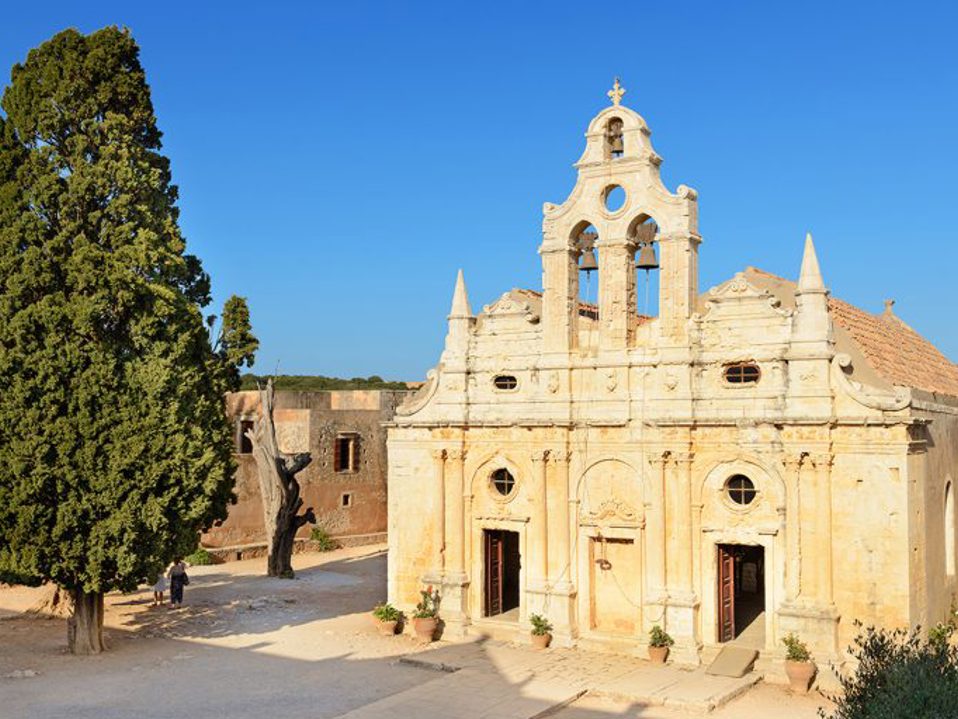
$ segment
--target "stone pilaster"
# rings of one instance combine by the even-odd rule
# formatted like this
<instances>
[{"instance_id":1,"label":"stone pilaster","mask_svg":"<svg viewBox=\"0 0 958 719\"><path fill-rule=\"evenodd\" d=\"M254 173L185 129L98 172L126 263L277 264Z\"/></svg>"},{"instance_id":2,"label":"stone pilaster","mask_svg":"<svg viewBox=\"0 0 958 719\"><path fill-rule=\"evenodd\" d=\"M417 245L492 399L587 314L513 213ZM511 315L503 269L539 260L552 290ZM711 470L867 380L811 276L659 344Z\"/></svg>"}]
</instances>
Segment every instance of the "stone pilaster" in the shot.
<instances>
[{"instance_id":1,"label":"stone pilaster","mask_svg":"<svg viewBox=\"0 0 958 719\"><path fill-rule=\"evenodd\" d=\"M558 646L570 646L577 635L575 602L576 588L572 580L571 534L574 530L572 524L577 516L577 506L570 501L569 472L570 452L564 447L549 449L547 466L548 500L548 550L549 606L548 616L553 625L554 644Z\"/></svg>"},{"instance_id":2,"label":"stone pilaster","mask_svg":"<svg viewBox=\"0 0 958 719\"><path fill-rule=\"evenodd\" d=\"M600 239L598 244L599 252L599 347L604 350L621 350L630 347L635 315L634 298L635 271L633 266L631 245L623 238L606 240Z\"/></svg>"},{"instance_id":3,"label":"stone pilaster","mask_svg":"<svg viewBox=\"0 0 958 719\"><path fill-rule=\"evenodd\" d=\"M648 567L646 574L648 591L645 597L644 615L649 628L655 624L663 624L665 620L665 608L667 599L666 578L666 494L665 489L668 454L661 454L650 458L652 495L645 504L647 520L647 534L646 559Z\"/></svg>"},{"instance_id":4,"label":"stone pilaster","mask_svg":"<svg viewBox=\"0 0 958 719\"><path fill-rule=\"evenodd\" d=\"M660 236L658 241L661 252L660 265L659 314L662 339L666 344L677 345L685 345L688 341L688 321L691 316L698 293L697 285L698 249L701 239L698 235L692 234L686 235L674 234Z\"/></svg>"},{"instance_id":5,"label":"stone pilaster","mask_svg":"<svg viewBox=\"0 0 958 719\"><path fill-rule=\"evenodd\" d=\"M445 632L452 636L462 636L469 622L468 615L468 577L465 566L464 464L467 452L460 448L446 450L447 463L446 480L446 506L445 519L447 540L446 545L445 567L442 582L441 616L446 625Z\"/></svg>"},{"instance_id":6,"label":"stone pilaster","mask_svg":"<svg viewBox=\"0 0 958 719\"><path fill-rule=\"evenodd\" d=\"M543 351L547 353L565 353L577 346L578 308L578 278L577 253L567 246L558 246L544 242L540 250L543 267L543 300L542 305Z\"/></svg>"},{"instance_id":7,"label":"stone pilaster","mask_svg":"<svg viewBox=\"0 0 958 719\"><path fill-rule=\"evenodd\" d=\"M692 533L691 470L694 455L689 452L675 452L670 455L672 469L671 478L667 486L666 496L671 498L667 515L668 537L667 559L668 563L668 593L666 617L666 628L676 641L671 653L673 661L680 664L698 665L701 642L698 636L698 613L700 604L693 587L692 564Z\"/></svg>"}]
</instances>

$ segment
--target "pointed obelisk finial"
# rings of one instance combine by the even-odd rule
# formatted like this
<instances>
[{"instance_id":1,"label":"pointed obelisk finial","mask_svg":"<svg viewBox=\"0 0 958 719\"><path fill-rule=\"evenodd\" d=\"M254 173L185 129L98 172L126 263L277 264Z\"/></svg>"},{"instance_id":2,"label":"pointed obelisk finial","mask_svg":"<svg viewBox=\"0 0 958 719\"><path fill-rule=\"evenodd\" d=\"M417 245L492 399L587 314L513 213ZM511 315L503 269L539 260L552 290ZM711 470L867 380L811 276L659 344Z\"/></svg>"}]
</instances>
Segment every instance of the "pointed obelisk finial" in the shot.
<instances>
[{"instance_id":1,"label":"pointed obelisk finial","mask_svg":"<svg viewBox=\"0 0 958 719\"><path fill-rule=\"evenodd\" d=\"M452 304L449 317L452 318L471 317L472 315L467 293L462 269L459 269L456 282Z\"/></svg>"},{"instance_id":2,"label":"pointed obelisk finial","mask_svg":"<svg viewBox=\"0 0 958 719\"><path fill-rule=\"evenodd\" d=\"M612 90L608 91L607 95L611 99L614 106L620 105L621 99L624 94L626 94L626 89L620 85L620 81L618 77L615 77Z\"/></svg>"},{"instance_id":3,"label":"pointed obelisk finial","mask_svg":"<svg viewBox=\"0 0 958 719\"><path fill-rule=\"evenodd\" d=\"M823 292L826 290L820 269L811 233L809 232L806 236L800 275L798 283L798 292Z\"/></svg>"}]
</instances>

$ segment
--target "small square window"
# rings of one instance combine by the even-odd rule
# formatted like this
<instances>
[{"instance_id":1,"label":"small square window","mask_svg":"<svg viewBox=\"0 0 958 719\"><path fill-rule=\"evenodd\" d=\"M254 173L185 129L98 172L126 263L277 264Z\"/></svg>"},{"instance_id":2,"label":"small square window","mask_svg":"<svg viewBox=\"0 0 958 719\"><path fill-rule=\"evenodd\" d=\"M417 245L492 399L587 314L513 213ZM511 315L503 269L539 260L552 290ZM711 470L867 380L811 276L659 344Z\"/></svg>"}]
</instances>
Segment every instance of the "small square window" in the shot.
<instances>
[{"instance_id":1,"label":"small square window","mask_svg":"<svg viewBox=\"0 0 958 719\"><path fill-rule=\"evenodd\" d=\"M351 507L353 503L353 498L352 493L343 493L341 496L341 507L346 508Z\"/></svg>"}]
</instances>

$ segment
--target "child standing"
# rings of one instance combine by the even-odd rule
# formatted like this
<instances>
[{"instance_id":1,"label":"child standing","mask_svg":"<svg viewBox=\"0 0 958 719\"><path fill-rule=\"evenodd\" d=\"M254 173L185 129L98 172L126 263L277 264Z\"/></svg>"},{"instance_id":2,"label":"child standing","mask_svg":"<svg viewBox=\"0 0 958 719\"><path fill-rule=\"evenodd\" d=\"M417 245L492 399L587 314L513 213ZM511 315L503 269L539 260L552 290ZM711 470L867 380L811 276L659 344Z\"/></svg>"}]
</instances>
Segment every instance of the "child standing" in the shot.
<instances>
[{"instance_id":1,"label":"child standing","mask_svg":"<svg viewBox=\"0 0 958 719\"><path fill-rule=\"evenodd\" d=\"M161 606L164 602L164 593L167 588L167 580L163 573L159 573L152 587L153 595L153 606Z\"/></svg>"}]
</instances>

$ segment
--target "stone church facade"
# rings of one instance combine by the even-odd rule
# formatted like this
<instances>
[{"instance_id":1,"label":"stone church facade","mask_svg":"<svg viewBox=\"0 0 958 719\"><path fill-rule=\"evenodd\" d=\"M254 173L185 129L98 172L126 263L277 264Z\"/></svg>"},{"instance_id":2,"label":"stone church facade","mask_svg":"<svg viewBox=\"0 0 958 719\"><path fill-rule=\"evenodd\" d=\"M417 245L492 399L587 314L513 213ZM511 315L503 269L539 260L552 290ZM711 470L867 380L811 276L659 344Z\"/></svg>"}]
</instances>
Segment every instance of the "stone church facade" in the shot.
<instances>
[{"instance_id":1,"label":"stone church facade","mask_svg":"<svg viewBox=\"0 0 958 719\"><path fill-rule=\"evenodd\" d=\"M872 314L830 297L808 236L797 283L749 268L700 296L697 194L682 184L673 193L663 185L646 121L625 106L616 84L613 101L589 123L575 187L564 203L543 205L542 293L514 289L473 315L461 272L457 280L443 353L423 388L398 409L388 429L389 600L408 611L428 584L440 589L447 634L493 633L527 637L531 613L547 615L559 644L600 645L623 651L645 650L648 630L659 623L675 638L675 660L695 664L707 649L730 641L747 642L776 656L785 633L797 632L820 661L839 657L856 632L852 620L889 626L930 625L945 618L956 592L955 482L958 478L958 368L892 313ZM645 248L658 252L659 316L639 315L636 258ZM597 253L597 305L580 300L584 268Z\"/></svg>"}]
</instances>

